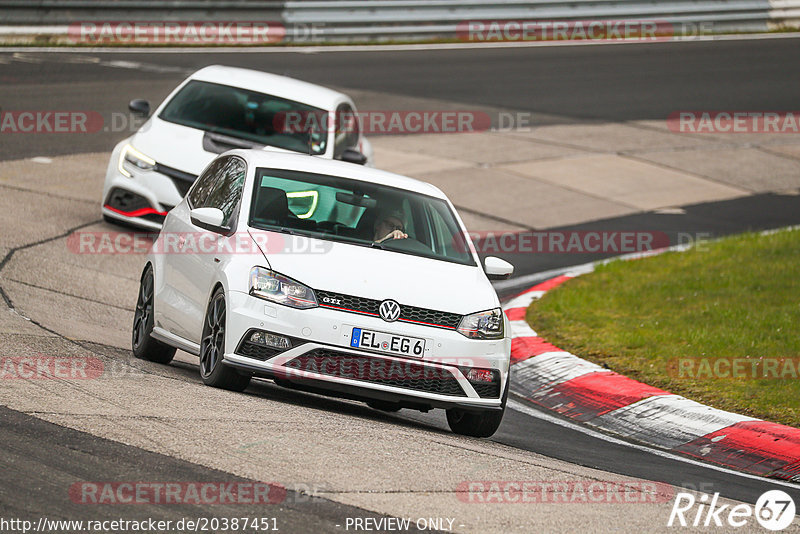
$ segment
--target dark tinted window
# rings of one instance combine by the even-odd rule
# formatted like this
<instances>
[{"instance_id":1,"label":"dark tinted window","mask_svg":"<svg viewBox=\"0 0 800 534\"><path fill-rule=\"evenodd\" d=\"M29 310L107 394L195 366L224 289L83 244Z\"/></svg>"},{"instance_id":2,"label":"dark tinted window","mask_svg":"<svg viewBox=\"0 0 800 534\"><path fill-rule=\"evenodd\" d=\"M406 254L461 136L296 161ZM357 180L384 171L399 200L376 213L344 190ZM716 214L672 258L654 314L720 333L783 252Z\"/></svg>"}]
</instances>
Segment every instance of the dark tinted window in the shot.
<instances>
[{"instance_id":1,"label":"dark tinted window","mask_svg":"<svg viewBox=\"0 0 800 534\"><path fill-rule=\"evenodd\" d=\"M223 226L229 227L233 219L240 200L242 195L242 190L246 174L246 167L243 161L235 156L228 158L223 158L224 163L219 170L219 178L215 181L212 189L204 202L203 207L211 207L221 209L224 215Z\"/></svg>"},{"instance_id":2,"label":"dark tinted window","mask_svg":"<svg viewBox=\"0 0 800 534\"><path fill-rule=\"evenodd\" d=\"M190 208L202 207L205 200L212 189L219 175L220 171L224 166L227 158L220 158L211 163L196 181L189 192L187 196Z\"/></svg>"},{"instance_id":3,"label":"dark tinted window","mask_svg":"<svg viewBox=\"0 0 800 534\"><path fill-rule=\"evenodd\" d=\"M321 239L340 241L468 265L475 265L472 255L464 243L464 235L449 205L444 200L406 190L341 177L288 170L259 168L256 172L249 222L250 226L277 231L298 233ZM403 231L408 237L400 239L387 239L387 235L395 230Z\"/></svg>"},{"instance_id":4,"label":"dark tinted window","mask_svg":"<svg viewBox=\"0 0 800 534\"><path fill-rule=\"evenodd\" d=\"M257 143L304 153L325 154L327 146L327 129L324 121L325 111L305 104L250 90L194 80L186 84L169 102L159 116L162 120L206 131L243 139Z\"/></svg>"},{"instance_id":5,"label":"dark tinted window","mask_svg":"<svg viewBox=\"0 0 800 534\"><path fill-rule=\"evenodd\" d=\"M349 104L342 104L338 106L336 113L336 128L334 144L334 158L340 158L343 152L348 148L357 148L359 137L359 121L357 116L352 108Z\"/></svg>"}]
</instances>

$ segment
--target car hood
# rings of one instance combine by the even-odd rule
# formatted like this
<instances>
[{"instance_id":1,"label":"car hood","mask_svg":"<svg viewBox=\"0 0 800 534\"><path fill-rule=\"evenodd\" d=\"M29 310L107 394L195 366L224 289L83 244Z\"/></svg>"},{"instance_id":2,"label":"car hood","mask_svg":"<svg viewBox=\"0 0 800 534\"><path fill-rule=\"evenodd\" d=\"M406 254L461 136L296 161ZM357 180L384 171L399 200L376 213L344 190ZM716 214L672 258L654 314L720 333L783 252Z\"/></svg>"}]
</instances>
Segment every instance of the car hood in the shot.
<instances>
[{"instance_id":1,"label":"car hood","mask_svg":"<svg viewBox=\"0 0 800 534\"><path fill-rule=\"evenodd\" d=\"M392 299L402 304L464 315L500 306L497 295L480 267L463 265L396 252L343 243L250 229L251 236L261 246L270 268L315 289L380 300Z\"/></svg>"},{"instance_id":2,"label":"car hood","mask_svg":"<svg viewBox=\"0 0 800 534\"><path fill-rule=\"evenodd\" d=\"M199 175L202 171L218 154L213 152L206 151L203 147L204 131L189 127L168 122L154 116L132 137L131 144L138 150L161 164L190 174ZM297 153L276 147L265 147L263 150L288 153Z\"/></svg>"}]
</instances>

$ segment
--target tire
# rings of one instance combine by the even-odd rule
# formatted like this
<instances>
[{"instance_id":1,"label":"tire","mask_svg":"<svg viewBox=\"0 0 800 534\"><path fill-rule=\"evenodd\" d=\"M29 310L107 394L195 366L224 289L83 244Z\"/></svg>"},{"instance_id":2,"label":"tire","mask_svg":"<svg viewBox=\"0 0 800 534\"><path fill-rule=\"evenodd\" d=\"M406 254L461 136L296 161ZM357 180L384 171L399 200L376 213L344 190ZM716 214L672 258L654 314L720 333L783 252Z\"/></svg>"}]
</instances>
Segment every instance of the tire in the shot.
<instances>
[{"instance_id":1,"label":"tire","mask_svg":"<svg viewBox=\"0 0 800 534\"><path fill-rule=\"evenodd\" d=\"M448 409L446 415L449 427L455 433L460 435L483 438L491 437L498 429L502 421L505 411L509 387L510 375L507 380L501 403L502 410L496 411L470 412L456 408Z\"/></svg>"},{"instance_id":2,"label":"tire","mask_svg":"<svg viewBox=\"0 0 800 534\"><path fill-rule=\"evenodd\" d=\"M175 355L176 349L151 337L154 323L154 309L153 305L154 281L152 266L148 264L142 275L134 316L131 341L133 354L137 358L163 364L169 364Z\"/></svg>"},{"instance_id":3,"label":"tire","mask_svg":"<svg viewBox=\"0 0 800 534\"><path fill-rule=\"evenodd\" d=\"M226 303L223 288L218 288L214 293L209 303L204 320L200 353L200 374L204 384L213 387L240 392L246 389L251 379L250 375L243 375L222 362L225 348Z\"/></svg>"}]
</instances>

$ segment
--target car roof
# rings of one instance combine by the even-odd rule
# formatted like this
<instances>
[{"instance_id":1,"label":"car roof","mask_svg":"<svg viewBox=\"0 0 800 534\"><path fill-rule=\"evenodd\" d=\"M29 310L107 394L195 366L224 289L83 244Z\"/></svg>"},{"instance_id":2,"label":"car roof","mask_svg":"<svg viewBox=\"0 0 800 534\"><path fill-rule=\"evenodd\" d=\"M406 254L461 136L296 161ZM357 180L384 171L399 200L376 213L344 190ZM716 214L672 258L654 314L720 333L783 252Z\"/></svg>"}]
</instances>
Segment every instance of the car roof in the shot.
<instances>
[{"instance_id":1,"label":"car roof","mask_svg":"<svg viewBox=\"0 0 800 534\"><path fill-rule=\"evenodd\" d=\"M406 190L446 200L446 195L438 188L431 184L405 176L365 166L335 160L331 160L309 155L272 152L268 150L253 149L232 150L225 154L235 154L244 158L250 167L295 170L319 174L324 174L357 180Z\"/></svg>"},{"instance_id":2,"label":"car roof","mask_svg":"<svg viewBox=\"0 0 800 534\"><path fill-rule=\"evenodd\" d=\"M287 77L249 69L217 65L212 65L199 70L191 75L190 79L237 87L268 94L298 102L306 103L315 107L327 110L333 110L341 101L351 101L347 95L325 87Z\"/></svg>"}]
</instances>

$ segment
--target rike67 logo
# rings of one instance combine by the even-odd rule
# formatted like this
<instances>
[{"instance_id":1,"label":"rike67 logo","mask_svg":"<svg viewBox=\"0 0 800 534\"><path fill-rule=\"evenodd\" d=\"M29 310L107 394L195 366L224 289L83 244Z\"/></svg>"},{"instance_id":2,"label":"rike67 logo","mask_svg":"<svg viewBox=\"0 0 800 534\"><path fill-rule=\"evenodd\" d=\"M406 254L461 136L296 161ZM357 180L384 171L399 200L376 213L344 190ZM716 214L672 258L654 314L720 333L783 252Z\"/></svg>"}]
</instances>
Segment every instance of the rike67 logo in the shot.
<instances>
[{"instance_id":1,"label":"rike67 logo","mask_svg":"<svg viewBox=\"0 0 800 534\"><path fill-rule=\"evenodd\" d=\"M795 517L796 508L793 499L786 493L780 490L770 490L760 496L754 506L744 503L733 505L719 503L719 492L712 495L702 494L698 497L691 493L677 492L667 526L698 527L707 527L712 526L737 528L752 525L754 518L761 527L771 531L781 531L791 525Z\"/></svg>"}]
</instances>

